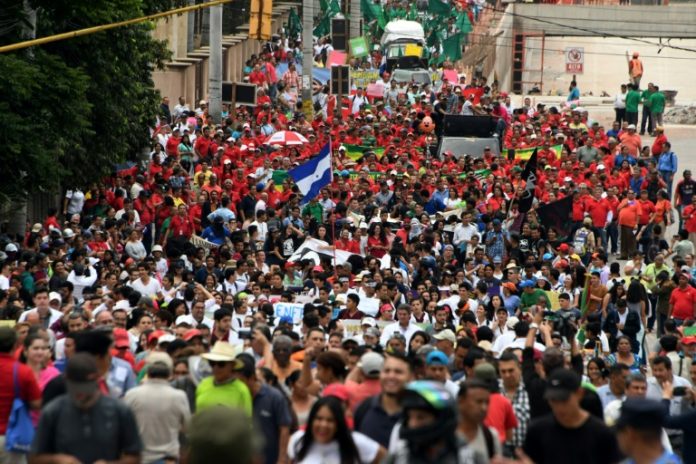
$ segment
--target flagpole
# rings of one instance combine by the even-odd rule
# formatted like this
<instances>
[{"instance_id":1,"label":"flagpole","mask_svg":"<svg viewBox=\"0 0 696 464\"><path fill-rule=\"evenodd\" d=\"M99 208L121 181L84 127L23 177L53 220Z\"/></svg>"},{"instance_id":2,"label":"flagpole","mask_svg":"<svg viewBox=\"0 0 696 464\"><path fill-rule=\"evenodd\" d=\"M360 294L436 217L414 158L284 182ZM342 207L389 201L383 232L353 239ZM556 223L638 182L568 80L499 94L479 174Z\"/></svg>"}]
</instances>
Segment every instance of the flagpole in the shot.
<instances>
[{"instance_id":1,"label":"flagpole","mask_svg":"<svg viewBox=\"0 0 696 464\"><path fill-rule=\"evenodd\" d=\"M335 211L332 211L331 218L332 216L331 224L332 228L333 246L333 261L334 277L337 281L338 277L337 270L337 260L336 245L337 239L335 229ZM331 183L333 183L333 175L334 171L333 166L333 158L334 154L331 142L330 136L328 139L330 155L330 163Z\"/></svg>"}]
</instances>

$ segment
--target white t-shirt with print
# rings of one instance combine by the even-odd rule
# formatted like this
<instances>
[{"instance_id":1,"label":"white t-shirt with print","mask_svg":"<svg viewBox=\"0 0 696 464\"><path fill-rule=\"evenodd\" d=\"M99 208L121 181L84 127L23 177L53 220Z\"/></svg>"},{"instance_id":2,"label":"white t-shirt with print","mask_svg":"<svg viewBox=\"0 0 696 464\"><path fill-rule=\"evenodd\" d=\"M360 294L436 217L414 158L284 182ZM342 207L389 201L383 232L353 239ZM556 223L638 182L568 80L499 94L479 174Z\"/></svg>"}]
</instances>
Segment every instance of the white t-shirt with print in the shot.
<instances>
[{"instance_id":1,"label":"white t-shirt with print","mask_svg":"<svg viewBox=\"0 0 696 464\"><path fill-rule=\"evenodd\" d=\"M293 434L290 438L288 446L288 455L291 460L298 464L340 464L341 461L338 442L335 440L327 444L320 444L315 441L306 455L301 461L296 461L295 459L301 445L301 440L305 432L304 430L299 430ZM380 444L365 435L358 432L352 432L353 441L359 454L360 463L371 463L376 459Z\"/></svg>"}]
</instances>

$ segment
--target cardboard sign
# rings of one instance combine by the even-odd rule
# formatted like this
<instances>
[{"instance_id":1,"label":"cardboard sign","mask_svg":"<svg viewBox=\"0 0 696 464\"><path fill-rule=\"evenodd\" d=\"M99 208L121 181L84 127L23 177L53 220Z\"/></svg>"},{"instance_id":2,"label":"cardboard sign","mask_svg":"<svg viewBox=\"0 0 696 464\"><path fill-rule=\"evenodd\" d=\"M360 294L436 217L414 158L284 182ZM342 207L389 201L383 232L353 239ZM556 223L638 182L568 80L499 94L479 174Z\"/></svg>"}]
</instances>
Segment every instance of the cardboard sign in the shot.
<instances>
[{"instance_id":1,"label":"cardboard sign","mask_svg":"<svg viewBox=\"0 0 696 464\"><path fill-rule=\"evenodd\" d=\"M279 302L274 304L274 314L276 318L289 317L293 318L293 323L297 324L301 323L303 317L303 313L304 305L302 304Z\"/></svg>"},{"instance_id":2,"label":"cardboard sign","mask_svg":"<svg viewBox=\"0 0 696 464\"><path fill-rule=\"evenodd\" d=\"M443 77L448 80L449 83L453 84L457 84L459 80L457 71L452 69L445 69L443 72Z\"/></svg>"},{"instance_id":3,"label":"cardboard sign","mask_svg":"<svg viewBox=\"0 0 696 464\"><path fill-rule=\"evenodd\" d=\"M328 60L328 66L335 66L342 65L346 64L347 58L348 57L347 53L336 50L334 50L329 53Z\"/></svg>"},{"instance_id":4,"label":"cardboard sign","mask_svg":"<svg viewBox=\"0 0 696 464\"><path fill-rule=\"evenodd\" d=\"M375 83L371 84L368 84L366 92L368 97L383 98L384 94L384 87L382 83Z\"/></svg>"}]
</instances>

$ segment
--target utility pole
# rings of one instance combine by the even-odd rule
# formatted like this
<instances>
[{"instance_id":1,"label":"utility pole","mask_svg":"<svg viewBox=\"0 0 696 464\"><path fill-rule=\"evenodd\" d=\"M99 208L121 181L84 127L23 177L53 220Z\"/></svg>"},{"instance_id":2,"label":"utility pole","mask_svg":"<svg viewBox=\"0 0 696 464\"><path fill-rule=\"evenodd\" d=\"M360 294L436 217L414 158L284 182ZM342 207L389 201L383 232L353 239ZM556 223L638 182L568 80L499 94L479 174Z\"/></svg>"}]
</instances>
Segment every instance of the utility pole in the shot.
<instances>
[{"instance_id":1,"label":"utility pole","mask_svg":"<svg viewBox=\"0 0 696 464\"><path fill-rule=\"evenodd\" d=\"M361 0L350 0L350 24L349 37L352 39L362 36L361 25L362 16L361 9ZM348 46L348 51L350 48Z\"/></svg>"},{"instance_id":2,"label":"utility pole","mask_svg":"<svg viewBox=\"0 0 696 464\"><path fill-rule=\"evenodd\" d=\"M195 48L194 39L195 21L197 12L191 12L187 13L187 53L193 52ZM191 6L195 5L195 0L188 0L188 5Z\"/></svg>"},{"instance_id":3,"label":"utility pole","mask_svg":"<svg viewBox=\"0 0 696 464\"><path fill-rule=\"evenodd\" d=\"M312 110L312 81L313 53L312 38L314 14L314 0L303 0L303 5L302 22L303 26L302 37L302 49L303 53L302 70L302 93L303 109L306 113ZM307 118L310 122L312 118Z\"/></svg>"},{"instance_id":4,"label":"utility pole","mask_svg":"<svg viewBox=\"0 0 696 464\"><path fill-rule=\"evenodd\" d=\"M214 124L221 124L222 104L222 12L223 8L221 4L210 8L210 47L209 70L209 89L208 114L212 117Z\"/></svg>"}]
</instances>

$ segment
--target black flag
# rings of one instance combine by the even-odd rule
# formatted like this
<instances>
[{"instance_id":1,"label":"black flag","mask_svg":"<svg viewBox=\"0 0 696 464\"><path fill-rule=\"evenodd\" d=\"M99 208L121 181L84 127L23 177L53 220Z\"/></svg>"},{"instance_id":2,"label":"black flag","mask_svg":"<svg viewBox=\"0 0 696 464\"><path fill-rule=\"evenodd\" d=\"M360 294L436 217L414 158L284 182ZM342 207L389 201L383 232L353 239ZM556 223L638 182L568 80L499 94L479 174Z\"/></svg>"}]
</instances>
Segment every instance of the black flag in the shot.
<instances>
[{"instance_id":1,"label":"black flag","mask_svg":"<svg viewBox=\"0 0 696 464\"><path fill-rule=\"evenodd\" d=\"M573 200L572 194L561 199L547 204L540 205L537 211L539 222L548 228L552 227L557 230L559 238L567 237L571 233L572 223L571 219Z\"/></svg>"},{"instance_id":2,"label":"black flag","mask_svg":"<svg viewBox=\"0 0 696 464\"><path fill-rule=\"evenodd\" d=\"M537 151L536 147L533 153L527 162L521 178L525 181L526 185L525 189L518 201L519 205L519 213L527 213L531 208L533 203L536 185L537 183L537 176L536 172L537 168Z\"/></svg>"}]
</instances>

